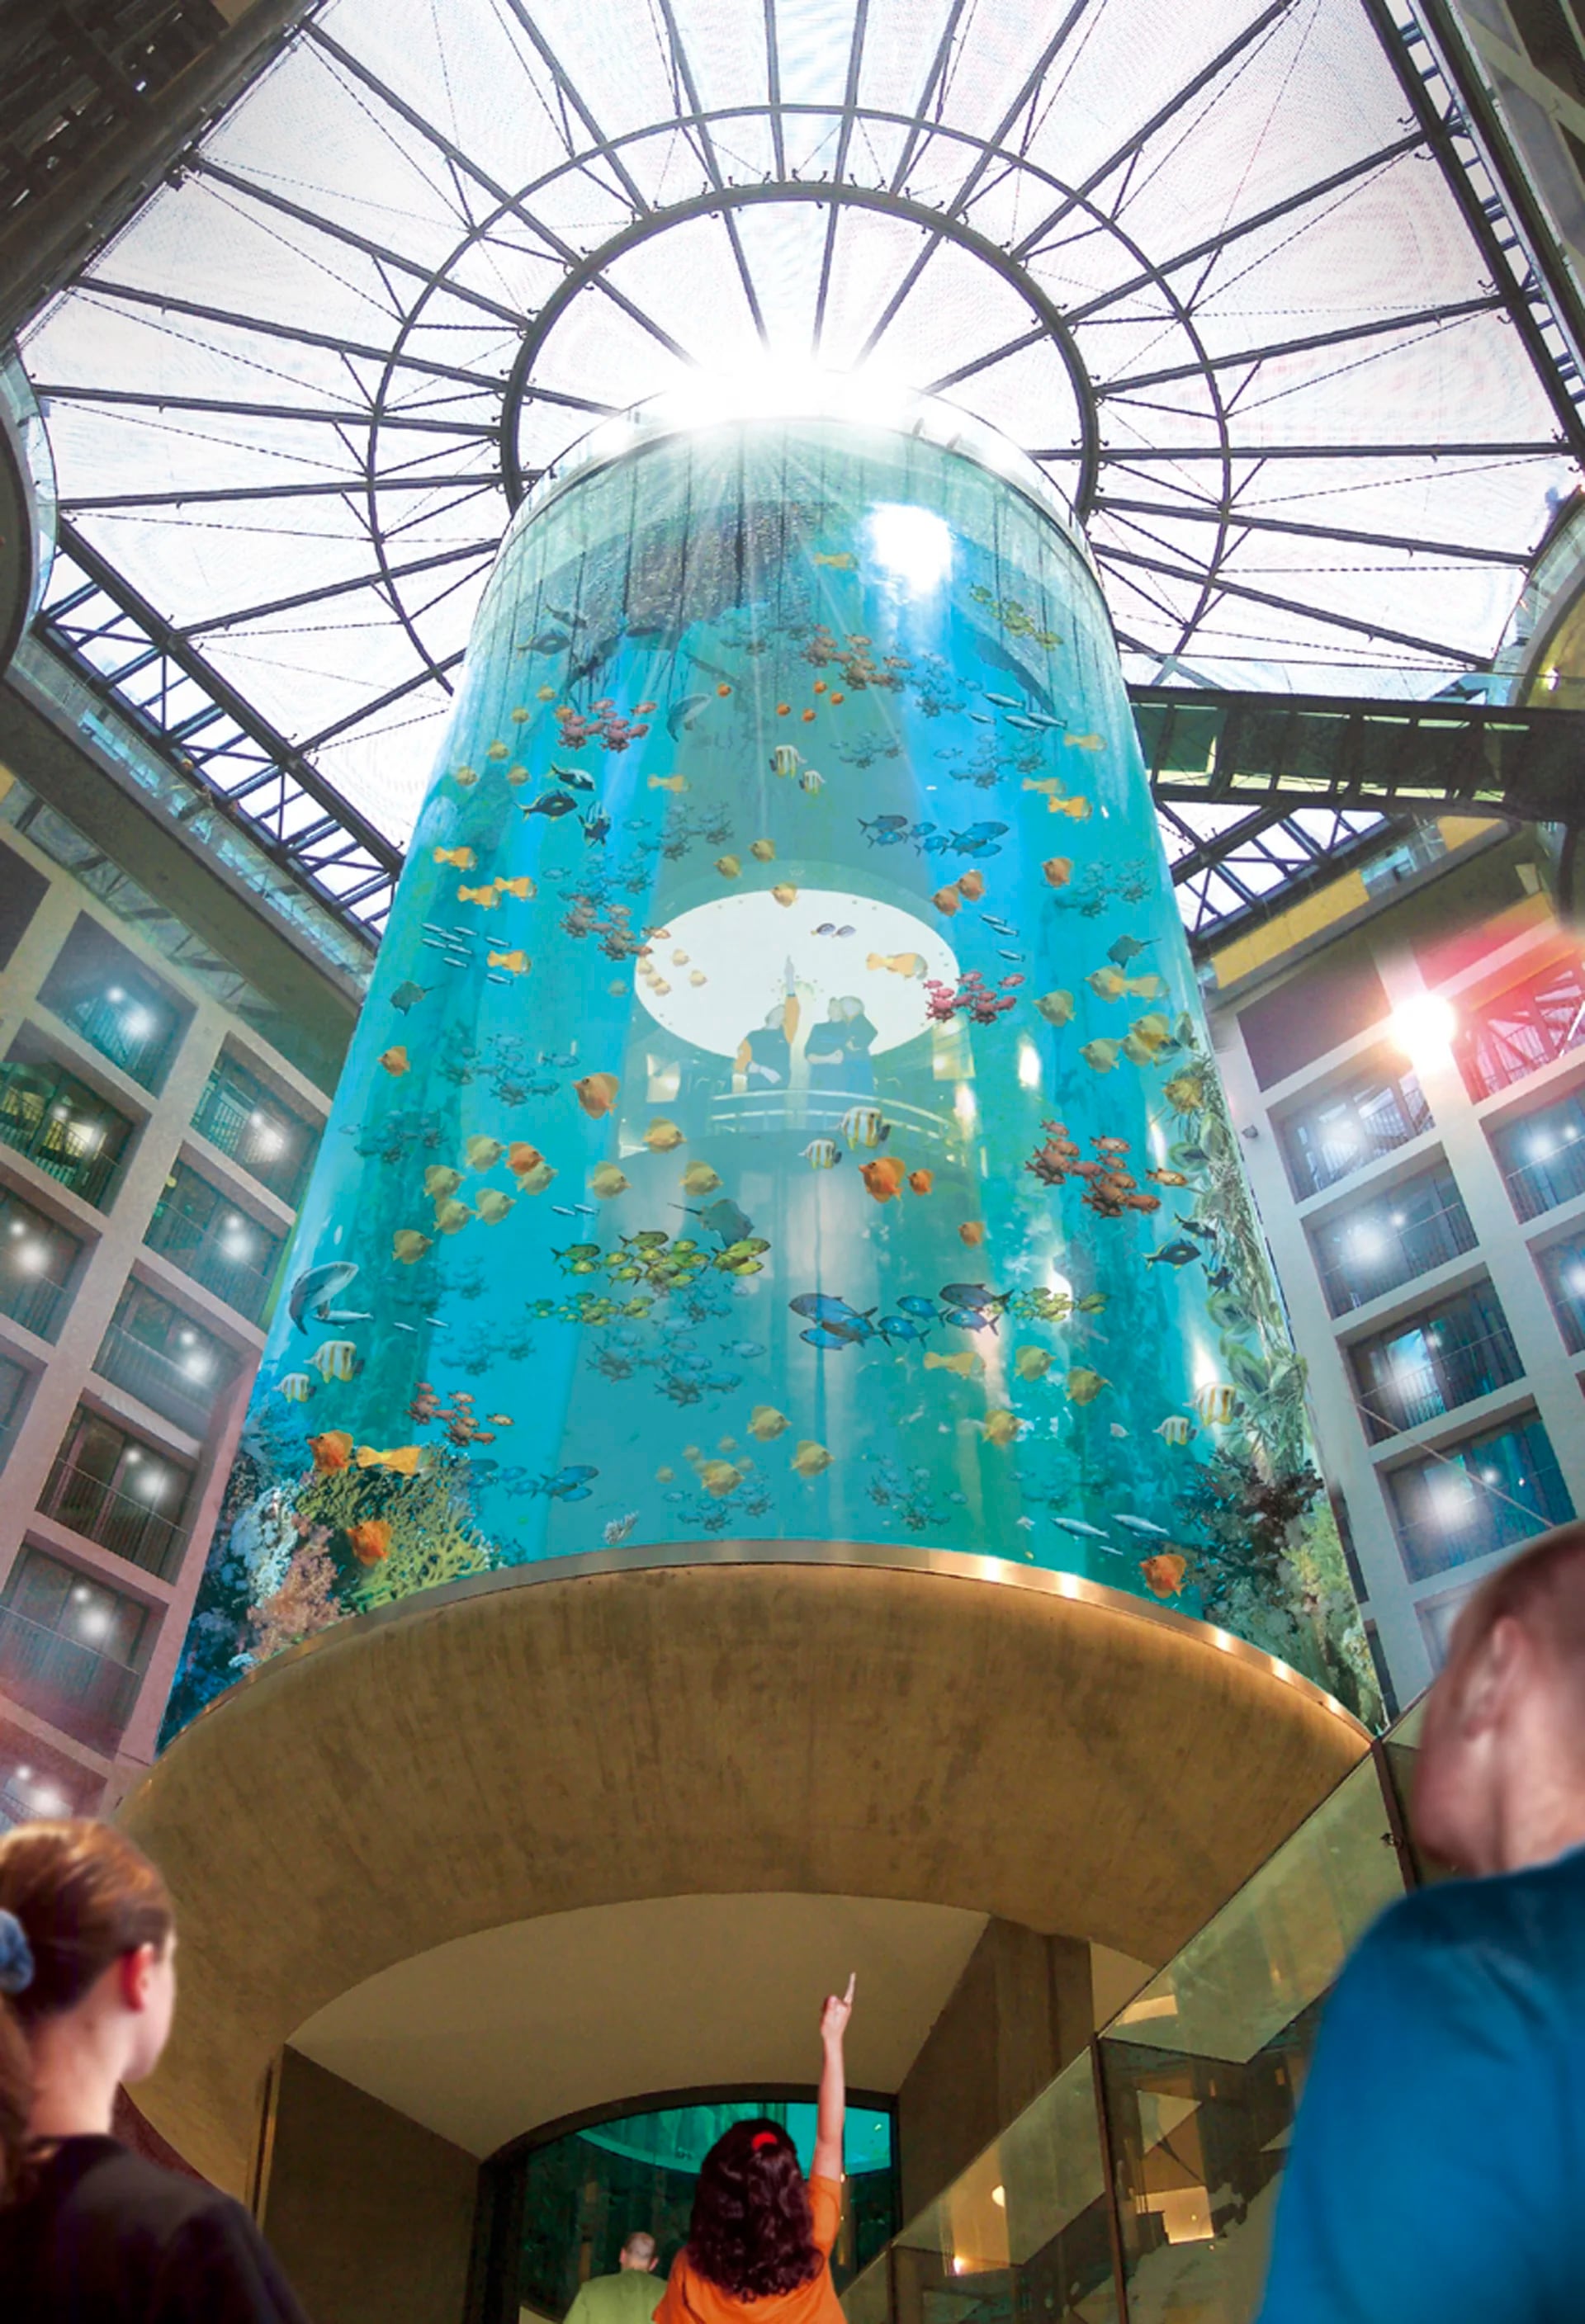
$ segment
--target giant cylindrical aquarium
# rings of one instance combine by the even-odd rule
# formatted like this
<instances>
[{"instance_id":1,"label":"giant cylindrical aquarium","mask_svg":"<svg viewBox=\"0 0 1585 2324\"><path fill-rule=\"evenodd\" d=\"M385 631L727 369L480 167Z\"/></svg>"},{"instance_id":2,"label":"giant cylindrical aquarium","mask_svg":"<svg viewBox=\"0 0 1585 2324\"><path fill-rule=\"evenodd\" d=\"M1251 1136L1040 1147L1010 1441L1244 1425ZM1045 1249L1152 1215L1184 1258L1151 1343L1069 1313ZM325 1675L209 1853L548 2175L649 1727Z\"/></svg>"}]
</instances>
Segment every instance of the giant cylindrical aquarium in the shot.
<instances>
[{"instance_id":1,"label":"giant cylindrical aquarium","mask_svg":"<svg viewBox=\"0 0 1585 2324\"><path fill-rule=\"evenodd\" d=\"M1080 537L1036 472L959 413L913 403L880 424L823 417L678 424L663 410L610 425L539 484L514 521L480 608L459 692L296 1235L171 1712L177 1725L251 1665L334 1623L472 1576L551 1561L757 1554L782 1540L915 1559L935 1550L1059 1571L1238 1635L1368 1713L1376 1700L1361 1626L1307 1433L1303 1388L1228 1125L1103 601Z\"/></svg>"}]
</instances>

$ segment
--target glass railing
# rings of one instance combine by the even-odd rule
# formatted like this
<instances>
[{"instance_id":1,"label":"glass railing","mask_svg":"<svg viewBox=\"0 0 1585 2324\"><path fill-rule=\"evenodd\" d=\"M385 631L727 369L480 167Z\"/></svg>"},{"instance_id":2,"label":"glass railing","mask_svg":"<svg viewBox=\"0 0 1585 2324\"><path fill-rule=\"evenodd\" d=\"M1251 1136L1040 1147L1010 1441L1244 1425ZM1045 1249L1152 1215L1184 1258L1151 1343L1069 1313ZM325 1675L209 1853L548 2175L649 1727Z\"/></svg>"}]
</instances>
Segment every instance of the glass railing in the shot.
<instances>
[{"instance_id":1,"label":"glass railing","mask_svg":"<svg viewBox=\"0 0 1585 2324\"><path fill-rule=\"evenodd\" d=\"M162 1203L156 1206L144 1237L148 1247L164 1256L183 1273L255 1323L261 1320L272 1285L275 1252L272 1240L270 1267L261 1270L236 1254L236 1233L223 1226L201 1225L175 1205ZM262 1229L252 1236L255 1244L265 1241Z\"/></svg>"},{"instance_id":2,"label":"glass railing","mask_svg":"<svg viewBox=\"0 0 1585 2324\"><path fill-rule=\"evenodd\" d=\"M1351 1102L1339 1102L1284 1122L1280 1132L1296 1198L1304 1200L1401 1148L1432 1126L1432 1113L1417 1084L1407 1080L1365 1092Z\"/></svg>"},{"instance_id":3,"label":"glass railing","mask_svg":"<svg viewBox=\"0 0 1585 2324\"><path fill-rule=\"evenodd\" d=\"M1525 1222L1585 1193L1585 1140L1561 1145L1555 1153L1543 1159L1525 1161L1505 1172L1505 1180L1516 1216Z\"/></svg>"},{"instance_id":4,"label":"glass railing","mask_svg":"<svg viewBox=\"0 0 1585 2324\"><path fill-rule=\"evenodd\" d=\"M14 1700L80 1740L105 1750L113 1750L125 1724L138 1691L140 1674L112 1657L36 1622L8 1607L0 1604L0 1683Z\"/></svg>"},{"instance_id":5,"label":"glass railing","mask_svg":"<svg viewBox=\"0 0 1585 2324\"><path fill-rule=\"evenodd\" d=\"M106 1151L101 1133L91 1148L70 1130L65 1130L47 1113L40 1119L30 1108L7 1105L6 1069L0 1066L0 1139L23 1154L39 1167L92 1205L102 1208L116 1177L120 1158L119 1144Z\"/></svg>"},{"instance_id":6,"label":"glass railing","mask_svg":"<svg viewBox=\"0 0 1585 2324\"><path fill-rule=\"evenodd\" d=\"M95 996L59 1008L59 1015L88 1045L146 1089L159 1088L175 1037L175 1028L165 1015L144 1030L144 1019L153 1016L153 1010L115 1004L104 996Z\"/></svg>"},{"instance_id":7,"label":"glass railing","mask_svg":"<svg viewBox=\"0 0 1585 2324\"><path fill-rule=\"evenodd\" d=\"M307 1129L284 1123L268 1109L261 1109L255 1096L218 1074L211 1077L193 1117L193 1128L286 1204L295 1204L313 1154L314 1139Z\"/></svg>"},{"instance_id":8,"label":"glass railing","mask_svg":"<svg viewBox=\"0 0 1585 2324\"><path fill-rule=\"evenodd\" d=\"M1317 1246L1317 1260L1330 1311L1335 1317L1362 1305L1474 1249L1477 1238L1462 1201L1458 1200L1396 1227L1371 1214L1362 1214L1347 1229L1347 1241L1338 1235Z\"/></svg>"},{"instance_id":9,"label":"glass railing","mask_svg":"<svg viewBox=\"0 0 1585 2324\"><path fill-rule=\"evenodd\" d=\"M233 1372L218 1351L204 1346L184 1363L145 1342L120 1323L110 1322L94 1365L98 1376L129 1393L193 1436L202 1436L212 1416L217 1397Z\"/></svg>"},{"instance_id":10,"label":"glass railing","mask_svg":"<svg viewBox=\"0 0 1585 2324\"><path fill-rule=\"evenodd\" d=\"M1522 1366L1510 1334L1504 1329L1463 1341L1444 1336L1435 1347L1412 1356L1390 1352L1373 1377L1358 1350L1354 1355L1358 1402L1374 1442L1425 1423L1522 1378Z\"/></svg>"},{"instance_id":11,"label":"glass railing","mask_svg":"<svg viewBox=\"0 0 1585 2324\"><path fill-rule=\"evenodd\" d=\"M1392 1840L1402 1816L1383 1788L1398 1771L1390 1737L1387 1749L1361 1762L1275 1854L971 2165L908 2224L842 2297L849 2324L1249 2324L1258 2310L1276 2193L1322 2001L1354 1942L1405 1885L1405 1861Z\"/></svg>"},{"instance_id":12,"label":"glass railing","mask_svg":"<svg viewBox=\"0 0 1585 2324\"><path fill-rule=\"evenodd\" d=\"M0 1312L39 1337L52 1341L70 1300L68 1286L44 1273L19 1263L4 1244L0 1244Z\"/></svg>"},{"instance_id":13,"label":"glass railing","mask_svg":"<svg viewBox=\"0 0 1585 2324\"><path fill-rule=\"evenodd\" d=\"M121 1490L69 1462L56 1460L39 1506L42 1513L160 1579L171 1579L180 1563L189 1528L139 1498Z\"/></svg>"},{"instance_id":14,"label":"glass railing","mask_svg":"<svg viewBox=\"0 0 1585 2324\"><path fill-rule=\"evenodd\" d=\"M1417 1582L1517 1545L1555 1525L1568 1521L1575 1513L1545 1430L1535 1421L1495 1431L1390 1472L1387 1483L1404 1567L1411 1580Z\"/></svg>"}]
</instances>

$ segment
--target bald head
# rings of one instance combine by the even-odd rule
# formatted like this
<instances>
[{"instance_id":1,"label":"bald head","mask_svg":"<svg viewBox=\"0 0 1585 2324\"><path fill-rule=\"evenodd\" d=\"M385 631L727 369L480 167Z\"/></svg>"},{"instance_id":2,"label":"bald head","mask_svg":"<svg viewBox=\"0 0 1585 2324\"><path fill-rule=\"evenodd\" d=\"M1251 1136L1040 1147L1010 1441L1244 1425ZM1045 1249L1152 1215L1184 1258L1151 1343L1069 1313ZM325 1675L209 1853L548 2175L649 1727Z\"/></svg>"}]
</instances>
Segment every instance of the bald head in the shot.
<instances>
[{"instance_id":1,"label":"bald head","mask_svg":"<svg viewBox=\"0 0 1585 2324\"><path fill-rule=\"evenodd\" d=\"M646 2273L653 2271L656 2262L657 2249L655 2238L648 2232L640 2230L630 2234L623 2245L619 2256L619 2267L624 2270Z\"/></svg>"},{"instance_id":2,"label":"bald head","mask_svg":"<svg viewBox=\"0 0 1585 2324\"><path fill-rule=\"evenodd\" d=\"M1543 1862L1585 1840L1585 1523L1575 1522L1545 1534L1489 1578L1469 1601L1455 1628L1447 1663L1428 1697L1414 1789L1414 1818L1417 1838L1431 1853L1469 1873L1484 1874Z\"/></svg>"}]
</instances>

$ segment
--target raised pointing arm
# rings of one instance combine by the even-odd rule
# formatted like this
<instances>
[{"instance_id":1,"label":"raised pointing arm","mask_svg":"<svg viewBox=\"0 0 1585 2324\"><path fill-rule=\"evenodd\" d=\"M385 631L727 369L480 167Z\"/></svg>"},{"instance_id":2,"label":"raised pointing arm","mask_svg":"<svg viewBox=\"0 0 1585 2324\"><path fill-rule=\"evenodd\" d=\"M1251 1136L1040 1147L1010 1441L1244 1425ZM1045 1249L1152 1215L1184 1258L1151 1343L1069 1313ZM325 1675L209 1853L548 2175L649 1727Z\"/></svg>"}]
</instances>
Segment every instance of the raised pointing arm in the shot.
<instances>
[{"instance_id":1,"label":"raised pointing arm","mask_svg":"<svg viewBox=\"0 0 1585 2324\"><path fill-rule=\"evenodd\" d=\"M857 1972L851 1974L845 1997L828 1996L820 2015L822 2061L819 2090L816 2135L811 2175L841 2181L846 2098L844 2036L852 2012Z\"/></svg>"}]
</instances>

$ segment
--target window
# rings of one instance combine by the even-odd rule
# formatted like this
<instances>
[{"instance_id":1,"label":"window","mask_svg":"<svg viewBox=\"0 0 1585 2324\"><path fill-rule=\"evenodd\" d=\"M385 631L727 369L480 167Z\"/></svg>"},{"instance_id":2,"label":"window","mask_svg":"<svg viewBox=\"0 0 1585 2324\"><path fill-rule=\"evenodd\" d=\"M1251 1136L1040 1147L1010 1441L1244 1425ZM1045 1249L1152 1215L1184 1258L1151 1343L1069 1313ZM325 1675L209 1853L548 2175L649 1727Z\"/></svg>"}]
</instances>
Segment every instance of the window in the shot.
<instances>
[{"instance_id":1,"label":"window","mask_svg":"<svg viewBox=\"0 0 1585 2324\"><path fill-rule=\"evenodd\" d=\"M1559 1328L1570 1353L1585 1351L1585 1230L1537 1251L1535 1260L1552 1303Z\"/></svg>"},{"instance_id":2,"label":"window","mask_svg":"<svg viewBox=\"0 0 1585 2324\"><path fill-rule=\"evenodd\" d=\"M0 1311L41 1337L52 1340L69 1302L69 1281L82 1248L78 1239L18 1195L0 1185Z\"/></svg>"},{"instance_id":3,"label":"window","mask_svg":"<svg viewBox=\"0 0 1585 2324\"><path fill-rule=\"evenodd\" d=\"M187 1468L107 1420L79 1408L58 1452L40 1503L42 1513L159 1577L169 1580L179 1563L187 1536L181 1517L193 1479Z\"/></svg>"},{"instance_id":4,"label":"window","mask_svg":"<svg viewBox=\"0 0 1585 2324\"><path fill-rule=\"evenodd\" d=\"M1279 1123L1278 1134L1295 1195L1302 1200L1406 1143L1431 1126L1432 1114L1412 1071L1397 1075L1376 1069L1334 1091Z\"/></svg>"},{"instance_id":5,"label":"window","mask_svg":"<svg viewBox=\"0 0 1585 2324\"><path fill-rule=\"evenodd\" d=\"M188 1165L178 1162L153 1212L144 1237L147 1247L167 1257L180 1269L255 1323L261 1321L282 1242Z\"/></svg>"},{"instance_id":6,"label":"window","mask_svg":"<svg viewBox=\"0 0 1585 2324\"><path fill-rule=\"evenodd\" d=\"M1369 1434L1376 1441L1435 1417L1520 1378L1522 1367L1499 1303L1489 1283L1450 1296L1349 1350L1349 1362Z\"/></svg>"},{"instance_id":7,"label":"window","mask_svg":"<svg viewBox=\"0 0 1585 2324\"><path fill-rule=\"evenodd\" d=\"M120 1387L193 1435L201 1435L211 1416L218 1393L235 1375L237 1364L231 1351L180 1309L136 1281L127 1284L106 1333L95 1366L100 1377Z\"/></svg>"},{"instance_id":8,"label":"window","mask_svg":"<svg viewBox=\"0 0 1585 2324\"><path fill-rule=\"evenodd\" d=\"M93 1047L145 1088L157 1091L192 1013L97 921L81 915L41 988L40 1000Z\"/></svg>"},{"instance_id":9,"label":"window","mask_svg":"<svg viewBox=\"0 0 1585 2324\"><path fill-rule=\"evenodd\" d=\"M1312 1231L1312 1246L1331 1314L1338 1315L1358 1306L1474 1248L1476 1237L1451 1173L1441 1165L1423 1171Z\"/></svg>"},{"instance_id":10,"label":"window","mask_svg":"<svg viewBox=\"0 0 1585 2324\"><path fill-rule=\"evenodd\" d=\"M221 1053L194 1117L194 1128L286 1204L297 1204L317 1140L307 1125L228 1053Z\"/></svg>"},{"instance_id":11,"label":"window","mask_svg":"<svg viewBox=\"0 0 1585 2324\"><path fill-rule=\"evenodd\" d=\"M1529 1220L1585 1192L1585 1091L1577 1091L1553 1105L1492 1129L1491 1143L1518 1219Z\"/></svg>"},{"instance_id":12,"label":"window","mask_svg":"<svg viewBox=\"0 0 1585 2324\"><path fill-rule=\"evenodd\" d=\"M1474 1438L1389 1474L1386 1480L1405 1571L1416 1582L1517 1544L1575 1515L1547 1434L1539 1419L1534 1416Z\"/></svg>"},{"instance_id":13,"label":"window","mask_svg":"<svg viewBox=\"0 0 1585 2324\"><path fill-rule=\"evenodd\" d=\"M1568 957L1495 997L1470 1013L1453 1047L1469 1097L1477 1100L1509 1085L1585 1042L1585 969L1578 958Z\"/></svg>"},{"instance_id":14,"label":"window","mask_svg":"<svg viewBox=\"0 0 1585 2324\"><path fill-rule=\"evenodd\" d=\"M25 1367L9 1357L0 1356L0 1468L8 1456L21 1420L32 1376Z\"/></svg>"},{"instance_id":15,"label":"window","mask_svg":"<svg viewBox=\"0 0 1585 2324\"><path fill-rule=\"evenodd\" d=\"M131 1711L154 1627L148 1609L40 1550L26 1546L19 1556L0 1598L0 1683L13 1698L67 1732L102 1749L113 1749Z\"/></svg>"},{"instance_id":16,"label":"window","mask_svg":"<svg viewBox=\"0 0 1585 2324\"><path fill-rule=\"evenodd\" d=\"M133 1123L65 1069L48 1058L33 1060L14 1055L0 1065L0 1139L89 1204L107 1208L133 1134Z\"/></svg>"}]
</instances>

